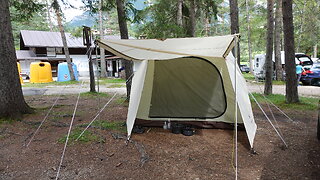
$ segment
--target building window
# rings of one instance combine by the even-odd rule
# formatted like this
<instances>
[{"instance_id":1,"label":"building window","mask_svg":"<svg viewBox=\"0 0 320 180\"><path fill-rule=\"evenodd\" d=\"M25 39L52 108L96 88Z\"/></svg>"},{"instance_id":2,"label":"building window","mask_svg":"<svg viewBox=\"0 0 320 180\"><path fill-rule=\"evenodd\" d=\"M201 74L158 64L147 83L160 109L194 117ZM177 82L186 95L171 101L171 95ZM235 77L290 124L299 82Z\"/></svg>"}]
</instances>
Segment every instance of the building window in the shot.
<instances>
[{"instance_id":1,"label":"building window","mask_svg":"<svg viewBox=\"0 0 320 180\"><path fill-rule=\"evenodd\" d=\"M56 52L55 48L47 48L47 56L56 56Z\"/></svg>"}]
</instances>

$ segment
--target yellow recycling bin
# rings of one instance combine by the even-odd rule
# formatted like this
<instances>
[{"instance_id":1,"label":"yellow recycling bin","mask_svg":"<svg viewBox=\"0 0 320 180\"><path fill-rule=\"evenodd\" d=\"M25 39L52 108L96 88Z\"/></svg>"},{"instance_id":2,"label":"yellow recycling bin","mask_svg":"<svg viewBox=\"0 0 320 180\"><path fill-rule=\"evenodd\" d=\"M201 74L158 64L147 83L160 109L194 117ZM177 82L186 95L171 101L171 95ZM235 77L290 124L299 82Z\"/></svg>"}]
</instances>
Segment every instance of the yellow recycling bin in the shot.
<instances>
[{"instance_id":1,"label":"yellow recycling bin","mask_svg":"<svg viewBox=\"0 0 320 180\"><path fill-rule=\"evenodd\" d=\"M51 82L53 81L52 76L51 66L50 63L46 62L34 62L30 64L30 83L46 83Z\"/></svg>"},{"instance_id":2,"label":"yellow recycling bin","mask_svg":"<svg viewBox=\"0 0 320 180\"><path fill-rule=\"evenodd\" d=\"M21 68L20 63L17 62L18 71L20 80L20 83L23 84L23 81L21 73Z\"/></svg>"}]
</instances>

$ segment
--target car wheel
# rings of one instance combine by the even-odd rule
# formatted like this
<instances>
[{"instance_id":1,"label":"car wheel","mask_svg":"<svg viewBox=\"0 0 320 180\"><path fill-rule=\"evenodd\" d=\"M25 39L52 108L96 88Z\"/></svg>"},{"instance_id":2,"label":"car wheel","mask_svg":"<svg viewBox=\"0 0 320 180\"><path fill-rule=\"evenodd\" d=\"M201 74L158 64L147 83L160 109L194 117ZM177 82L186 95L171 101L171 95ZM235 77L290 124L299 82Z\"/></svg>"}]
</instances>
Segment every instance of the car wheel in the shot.
<instances>
[{"instance_id":1,"label":"car wheel","mask_svg":"<svg viewBox=\"0 0 320 180\"><path fill-rule=\"evenodd\" d=\"M311 81L311 85L313 85L320 86L320 79L314 79Z\"/></svg>"},{"instance_id":2,"label":"car wheel","mask_svg":"<svg viewBox=\"0 0 320 180\"><path fill-rule=\"evenodd\" d=\"M305 81L301 81L303 85L309 85L311 84Z\"/></svg>"}]
</instances>

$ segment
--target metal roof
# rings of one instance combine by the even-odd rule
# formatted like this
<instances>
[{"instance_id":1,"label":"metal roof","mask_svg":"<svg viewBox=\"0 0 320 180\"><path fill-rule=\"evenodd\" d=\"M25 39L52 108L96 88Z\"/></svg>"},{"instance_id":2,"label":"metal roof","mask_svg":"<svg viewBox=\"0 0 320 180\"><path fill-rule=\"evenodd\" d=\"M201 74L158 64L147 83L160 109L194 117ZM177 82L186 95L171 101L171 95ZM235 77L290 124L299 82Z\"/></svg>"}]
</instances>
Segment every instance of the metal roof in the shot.
<instances>
[{"instance_id":1,"label":"metal roof","mask_svg":"<svg viewBox=\"0 0 320 180\"><path fill-rule=\"evenodd\" d=\"M62 39L61 36L60 32L55 32L39 31L21 30L21 36L26 47L63 47ZM67 44L69 48L87 48L83 45L83 41L82 38L75 37L73 36L69 33L65 33L67 41Z\"/></svg>"},{"instance_id":2,"label":"metal roof","mask_svg":"<svg viewBox=\"0 0 320 180\"><path fill-rule=\"evenodd\" d=\"M29 50L16 50L16 54L17 60L48 60L48 58L46 57L37 57L35 53L33 51Z\"/></svg>"}]
</instances>

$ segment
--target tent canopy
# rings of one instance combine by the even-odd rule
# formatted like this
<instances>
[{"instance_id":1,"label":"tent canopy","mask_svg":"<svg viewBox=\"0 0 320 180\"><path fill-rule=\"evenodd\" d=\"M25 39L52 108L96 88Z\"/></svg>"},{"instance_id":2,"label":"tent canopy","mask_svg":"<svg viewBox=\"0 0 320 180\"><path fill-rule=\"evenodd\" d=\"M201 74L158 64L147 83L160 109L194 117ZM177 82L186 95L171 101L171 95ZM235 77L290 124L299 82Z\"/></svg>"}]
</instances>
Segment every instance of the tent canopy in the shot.
<instances>
[{"instance_id":1,"label":"tent canopy","mask_svg":"<svg viewBox=\"0 0 320 180\"><path fill-rule=\"evenodd\" d=\"M105 40L97 41L98 45L118 56L128 60L133 60L134 64L134 74L132 82L131 92L127 120L127 128L129 138L136 119L140 119L148 121L181 121L214 122L235 123L235 112L237 108L238 123L244 124L251 147L253 147L253 142L257 127L254 120L245 80L242 76L241 72L235 64L235 60L230 51L234 46L236 41L237 35L228 35L224 36L199 38L185 38L158 40L154 39L132 40ZM237 103L235 103L235 96L237 96Z\"/></svg>"},{"instance_id":2,"label":"tent canopy","mask_svg":"<svg viewBox=\"0 0 320 180\"><path fill-rule=\"evenodd\" d=\"M233 43L234 39L237 35L228 35L226 36L207 37L201 38L177 38L161 40L155 39L142 39L134 40L130 39L114 40L98 40L97 42L99 46L117 55L129 60L164 60L182 57L192 56L203 57L223 57L225 58L233 47Z\"/></svg>"}]
</instances>

